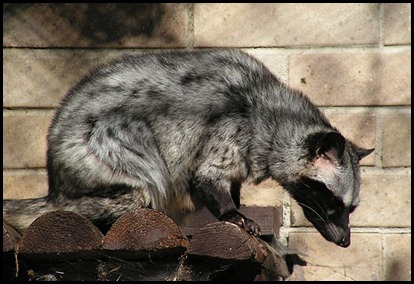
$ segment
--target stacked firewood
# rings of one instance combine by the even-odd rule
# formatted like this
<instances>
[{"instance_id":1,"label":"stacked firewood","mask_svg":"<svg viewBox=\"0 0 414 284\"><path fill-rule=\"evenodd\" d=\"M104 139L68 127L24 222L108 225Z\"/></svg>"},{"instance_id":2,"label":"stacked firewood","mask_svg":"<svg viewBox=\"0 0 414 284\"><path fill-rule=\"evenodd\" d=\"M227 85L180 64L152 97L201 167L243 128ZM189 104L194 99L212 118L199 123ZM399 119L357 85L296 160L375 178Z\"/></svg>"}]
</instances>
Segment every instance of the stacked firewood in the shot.
<instances>
[{"instance_id":1,"label":"stacked firewood","mask_svg":"<svg viewBox=\"0 0 414 284\"><path fill-rule=\"evenodd\" d=\"M246 231L233 224L226 222L210 222L196 229L188 223L180 228L169 218L160 212L149 209L140 209L124 214L116 221L105 235L87 219L75 213L66 211L57 211L45 214L34 221L21 237L12 227L3 222L3 280L81 280L85 281L126 280L278 280L287 278L292 271L288 266L285 251L279 251L260 238L249 235ZM189 235L188 230L195 232Z\"/></svg>"}]
</instances>

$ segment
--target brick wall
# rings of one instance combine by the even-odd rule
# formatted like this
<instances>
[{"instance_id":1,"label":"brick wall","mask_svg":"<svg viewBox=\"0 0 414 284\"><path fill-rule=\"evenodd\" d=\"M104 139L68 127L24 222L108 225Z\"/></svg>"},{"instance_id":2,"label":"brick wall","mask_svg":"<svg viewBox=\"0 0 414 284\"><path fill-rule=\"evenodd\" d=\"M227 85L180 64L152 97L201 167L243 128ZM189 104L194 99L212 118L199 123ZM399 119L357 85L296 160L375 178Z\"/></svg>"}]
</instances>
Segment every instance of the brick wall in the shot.
<instances>
[{"instance_id":1,"label":"brick wall","mask_svg":"<svg viewBox=\"0 0 414 284\"><path fill-rule=\"evenodd\" d=\"M138 53L144 50L177 48L188 49L219 47L231 47L243 49L264 62L274 73L291 86L303 90L326 114L334 125L352 140L364 147L376 147L375 153L363 161L361 199L360 206L352 216L352 245L346 249L340 248L324 240L307 222L297 204L275 182L267 181L258 186L245 186L242 191L242 203L249 205L283 205L283 225L280 238L291 248L307 253L307 267L297 267L291 279L322 280L411 280L411 57L411 4L110 4L104 5L82 4L3 4L3 198L25 198L42 196L48 193L45 166L46 132L55 109L69 88L94 66L124 53Z\"/></svg>"}]
</instances>

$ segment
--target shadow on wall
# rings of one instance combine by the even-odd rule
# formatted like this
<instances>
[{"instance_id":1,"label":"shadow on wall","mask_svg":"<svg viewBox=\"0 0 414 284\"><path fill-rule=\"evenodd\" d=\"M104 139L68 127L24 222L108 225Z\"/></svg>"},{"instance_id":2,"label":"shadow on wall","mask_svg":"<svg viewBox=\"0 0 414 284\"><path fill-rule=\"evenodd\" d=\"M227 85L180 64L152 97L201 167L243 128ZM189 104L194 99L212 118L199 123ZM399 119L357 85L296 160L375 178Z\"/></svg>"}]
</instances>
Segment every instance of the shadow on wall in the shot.
<instances>
[{"instance_id":1,"label":"shadow on wall","mask_svg":"<svg viewBox=\"0 0 414 284\"><path fill-rule=\"evenodd\" d=\"M9 3L3 5L3 19L5 40L3 44L7 46L22 46L34 41L34 45L47 46L80 47L117 46L122 48L132 38L138 37L142 40L161 35L157 31L166 13L166 6L162 3L147 4L135 3L52 3L43 4L35 3ZM17 35L12 35L12 31L16 26L21 28L20 41ZM163 32L164 41L174 41L173 35ZM10 34L6 31L10 29Z\"/></svg>"},{"instance_id":2,"label":"shadow on wall","mask_svg":"<svg viewBox=\"0 0 414 284\"><path fill-rule=\"evenodd\" d=\"M390 262L388 266L386 268L385 277L385 281L404 281L411 280L411 278L412 277L408 278L407 277L409 273L405 270L407 265L404 265L403 260L395 260L394 258L394 261Z\"/></svg>"},{"instance_id":3,"label":"shadow on wall","mask_svg":"<svg viewBox=\"0 0 414 284\"><path fill-rule=\"evenodd\" d=\"M3 7L3 47L3 72L5 98L3 100L3 106L10 107L35 107L46 108L57 107L61 99L72 86L90 70L99 65L121 55L139 52L141 50L123 50L127 48L160 48L179 47L186 44L186 31L182 24L186 22L187 8L186 4L167 4L163 3L147 4L133 3L129 4L115 3L105 3L101 4L89 3L5 3ZM15 49L6 47L27 47Z\"/></svg>"}]
</instances>

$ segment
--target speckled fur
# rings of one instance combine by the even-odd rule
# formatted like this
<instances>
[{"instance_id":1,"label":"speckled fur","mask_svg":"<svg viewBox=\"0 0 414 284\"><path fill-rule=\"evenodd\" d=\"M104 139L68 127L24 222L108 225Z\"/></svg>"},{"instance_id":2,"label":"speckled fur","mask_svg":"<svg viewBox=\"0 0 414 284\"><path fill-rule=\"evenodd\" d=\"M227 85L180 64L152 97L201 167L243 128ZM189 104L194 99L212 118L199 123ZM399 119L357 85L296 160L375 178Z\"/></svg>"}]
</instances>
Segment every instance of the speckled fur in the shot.
<instances>
[{"instance_id":1,"label":"speckled fur","mask_svg":"<svg viewBox=\"0 0 414 284\"><path fill-rule=\"evenodd\" d=\"M4 219L22 231L40 212L59 209L75 211L92 220L111 222L124 212L139 207L148 207L163 211L178 222L184 216L205 205L219 218L234 222L257 234L259 226L238 212L231 191L245 181L257 183L270 177L281 183L286 189L296 194L304 177L314 179L327 185L329 192L337 198L348 197L342 207L347 208L358 203L359 182L358 161L368 153L346 140L344 153L328 174L319 171L316 153L318 140L308 138L339 131L332 127L323 114L301 93L290 89L273 76L263 64L243 52L226 50L188 52L163 52L124 57L97 68L75 86L64 99L51 125L48 136L47 166L49 181L49 194L46 198L23 202L19 208L18 201L4 201ZM338 178L341 182L333 184Z\"/></svg>"}]
</instances>

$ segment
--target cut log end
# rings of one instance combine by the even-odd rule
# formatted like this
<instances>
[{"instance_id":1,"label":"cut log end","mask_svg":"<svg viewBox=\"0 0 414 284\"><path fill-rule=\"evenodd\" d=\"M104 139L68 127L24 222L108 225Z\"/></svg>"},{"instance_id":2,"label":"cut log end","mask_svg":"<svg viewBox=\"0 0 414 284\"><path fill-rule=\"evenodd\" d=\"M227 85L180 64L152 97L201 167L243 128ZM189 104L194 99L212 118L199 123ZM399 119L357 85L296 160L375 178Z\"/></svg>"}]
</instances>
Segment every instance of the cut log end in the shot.
<instances>
[{"instance_id":1,"label":"cut log end","mask_svg":"<svg viewBox=\"0 0 414 284\"><path fill-rule=\"evenodd\" d=\"M215 257L223 259L244 260L254 258L256 252L255 249L256 243L247 232L236 225L228 222L223 221L221 222L216 222L208 224L195 233L192 238L189 246L187 252L190 255Z\"/></svg>"},{"instance_id":2,"label":"cut log end","mask_svg":"<svg viewBox=\"0 0 414 284\"><path fill-rule=\"evenodd\" d=\"M101 244L103 236L101 232L87 219L75 213L67 211L54 211L43 215L36 219L28 228L24 233L18 247L18 251L22 253L51 253L74 252L99 248Z\"/></svg>"},{"instance_id":3,"label":"cut log end","mask_svg":"<svg viewBox=\"0 0 414 284\"><path fill-rule=\"evenodd\" d=\"M184 248L188 247L188 240L178 227L170 218L158 211L150 209L143 208L128 212L124 214L116 221L103 239L103 248L110 250L146 250L167 249L179 247Z\"/></svg>"},{"instance_id":4,"label":"cut log end","mask_svg":"<svg viewBox=\"0 0 414 284\"><path fill-rule=\"evenodd\" d=\"M188 248L187 253L191 263L191 259L200 259L203 257L207 257L222 260L248 262L255 265L260 265L262 272L258 275L265 275L265 279L282 279L286 278L290 275L284 254L280 253L275 250L268 244L264 241L247 233L247 232L234 224L222 221L208 224L199 230L192 238Z\"/></svg>"},{"instance_id":5,"label":"cut log end","mask_svg":"<svg viewBox=\"0 0 414 284\"><path fill-rule=\"evenodd\" d=\"M113 280L124 279L143 279L147 277L161 277L172 280L278 280L285 279L290 275L287 266L287 252L267 243L260 238L252 236L235 224L224 222L210 223L200 228L192 237L190 242L175 223L171 219L160 212L149 209L140 209L123 214L112 226L105 237L89 220L73 212L61 211L50 212L36 219L19 240L19 235L7 224L3 223L3 239L5 255L11 264L8 269L9 274L13 273L12 279L17 277L17 271L34 271L33 277L28 275L29 279L43 279L42 277L51 275L63 280L78 279L86 280L91 279ZM272 213L270 221L274 220L276 215ZM267 240L272 235L261 236ZM50 267L51 260L55 261L54 266ZM21 280L26 277L20 273ZM13 254L13 249L20 254ZM151 272L147 267L154 268ZM93 274L98 270L98 275Z\"/></svg>"}]
</instances>

